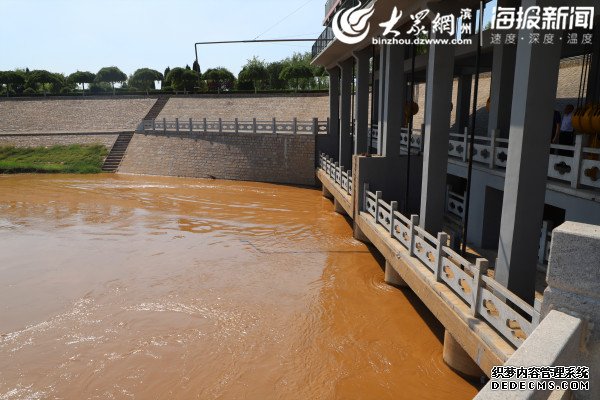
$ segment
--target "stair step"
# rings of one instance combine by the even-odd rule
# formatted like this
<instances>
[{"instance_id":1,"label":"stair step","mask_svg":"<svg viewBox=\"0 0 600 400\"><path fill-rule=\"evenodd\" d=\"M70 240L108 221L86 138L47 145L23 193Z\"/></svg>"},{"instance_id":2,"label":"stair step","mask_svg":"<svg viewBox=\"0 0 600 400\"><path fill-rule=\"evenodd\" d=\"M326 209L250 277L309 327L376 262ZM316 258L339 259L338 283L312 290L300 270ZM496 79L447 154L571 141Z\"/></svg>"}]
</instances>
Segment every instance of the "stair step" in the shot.
<instances>
[{"instance_id":1,"label":"stair step","mask_svg":"<svg viewBox=\"0 0 600 400\"><path fill-rule=\"evenodd\" d=\"M101 169L106 172L116 172L118 169L134 134L129 132L119 134L109 153L105 159Z\"/></svg>"}]
</instances>

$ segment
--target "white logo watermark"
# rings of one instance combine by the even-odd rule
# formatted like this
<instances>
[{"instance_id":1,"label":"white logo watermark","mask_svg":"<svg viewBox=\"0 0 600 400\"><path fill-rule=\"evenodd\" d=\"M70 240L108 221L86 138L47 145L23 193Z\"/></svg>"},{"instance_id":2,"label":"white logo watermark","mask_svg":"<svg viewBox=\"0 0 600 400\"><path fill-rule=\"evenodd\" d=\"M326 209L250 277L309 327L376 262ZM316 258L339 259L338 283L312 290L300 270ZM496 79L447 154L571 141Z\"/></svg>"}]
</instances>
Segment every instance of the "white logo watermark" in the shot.
<instances>
[{"instance_id":1,"label":"white logo watermark","mask_svg":"<svg viewBox=\"0 0 600 400\"><path fill-rule=\"evenodd\" d=\"M374 14L374 5L364 9L359 9L363 6L359 1L358 5L349 9L339 11L334 17L332 24L333 31L337 39L346 44L356 44L364 40L368 35L370 28L369 18Z\"/></svg>"},{"instance_id":2,"label":"white logo watermark","mask_svg":"<svg viewBox=\"0 0 600 400\"><path fill-rule=\"evenodd\" d=\"M369 33L371 25L369 21L374 12L374 5L361 10L362 2L350 9L343 9L336 13L332 22L332 27L335 37L342 42L348 44L356 44L366 39ZM394 6L389 20L379 24L384 30L381 37L373 38L373 44L408 44L412 43L419 44L427 44L435 40L422 37L428 33L426 22L431 10L425 9L411 15L412 24L405 34L412 35L412 39L398 38L402 33L395 28L404 13ZM431 32L454 37L458 31L462 34L471 34L472 9L461 9L461 22L459 26L457 18L451 14L442 15L438 13L434 16L430 26ZM472 43L471 39L458 39L436 39L436 44L440 40L450 44Z\"/></svg>"},{"instance_id":3,"label":"white logo watermark","mask_svg":"<svg viewBox=\"0 0 600 400\"><path fill-rule=\"evenodd\" d=\"M518 7L494 7L492 17L489 23L491 44L516 44L520 40L528 39L530 44L553 44L556 40L563 40L562 34L547 31L567 31L565 44L576 44L589 45L592 41L592 33L582 33L579 41L579 32L567 32L575 29L593 30L594 7L585 6L544 7L533 6L528 8ZM474 10L467 8L460 9L460 15L433 13L427 8L410 15L411 25L405 33L410 38L400 37L402 33L396 29L404 13L394 6L389 20L378 24L384 30L380 36L372 38L372 44L471 44L474 24ZM357 6L339 11L333 18L332 28L336 38L345 44L356 44L366 39L369 33L371 25L369 21L374 12L374 5L363 9L360 1ZM428 38L429 33L435 34L436 38ZM534 32L525 33L526 29ZM543 35L536 31L542 30Z\"/></svg>"},{"instance_id":4,"label":"white logo watermark","mask_svg":"<svg viewBox=\"0 0 600 400\"><path fill-rule=\"evenodd\" d=\"M548 7L531 6L526 8L520 7L495 7L491 25L492 30L519 30L523 29L538 30L572 30L580 28L589 30L593 30L594 14L594 7L588 6L580 6Z\"/></svg>"}]
</instances>

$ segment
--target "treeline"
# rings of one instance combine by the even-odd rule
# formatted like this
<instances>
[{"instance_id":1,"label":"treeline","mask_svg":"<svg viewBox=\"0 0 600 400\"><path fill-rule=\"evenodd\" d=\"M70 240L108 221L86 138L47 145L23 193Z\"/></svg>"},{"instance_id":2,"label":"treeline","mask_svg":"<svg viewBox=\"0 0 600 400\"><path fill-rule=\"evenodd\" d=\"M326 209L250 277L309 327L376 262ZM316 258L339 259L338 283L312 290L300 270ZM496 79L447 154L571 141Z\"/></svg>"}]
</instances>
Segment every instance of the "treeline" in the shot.
<instances>
[{"instance_id":1,"label":"treeline","mask_svg":"<svg viewBox=\"0 0 600 400\"><path fill-rule=\"evenodd\" d=\"M161 82L161 92L187 92L192 93L240 91L282 91L319 90L328 88L328 77L324 68L310 65L311 53L295 53L294 55L280 61L268 63L255 57L247 61L237 77L225 67L208 68L203 74L195 60L190 69L189 64L184 67L166 68L164 73L148 68L141 68L128 76L117 67L105 67L94 73L87 71L77 71L69 75L41 70L18 69L11 71L0 71L0 94L5 96L22 95L87 93L117 93L157 91L156 83ZM116 88L114 84L120 84L121 88Z\"/></svg>"}]
</instances>

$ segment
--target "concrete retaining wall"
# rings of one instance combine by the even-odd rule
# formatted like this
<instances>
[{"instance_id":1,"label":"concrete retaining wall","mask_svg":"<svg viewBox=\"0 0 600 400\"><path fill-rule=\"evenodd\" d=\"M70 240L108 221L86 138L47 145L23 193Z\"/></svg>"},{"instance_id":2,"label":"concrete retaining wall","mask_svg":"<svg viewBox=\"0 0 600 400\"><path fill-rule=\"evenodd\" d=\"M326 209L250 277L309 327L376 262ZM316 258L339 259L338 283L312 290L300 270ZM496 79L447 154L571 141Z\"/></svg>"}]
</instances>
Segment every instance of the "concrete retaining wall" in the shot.
<instances>
[{"instance_id":1,"label":"concrete retaining wall","mask_svg":"<svg viewBox=\"0 0 600 400\"><path fill-rule=\"evenodd\" d=\"M135 133L118 172L125 173L226 179L306 185L315 185L315 135L231 133L197 133L191 134Z\"/></svg>"},{"instance_id":2,"label":"concrete retaining wall","mask_svg":"<svg viewBox=\"0 0 600 400\"><path fill-rule=\"evenodd\" d=\"M50 134L0 134L0 146L30 147L79 144L101 144L110 149L118 137L118 132L112 133L72 133Z\"/></svg>"}]
</instances>

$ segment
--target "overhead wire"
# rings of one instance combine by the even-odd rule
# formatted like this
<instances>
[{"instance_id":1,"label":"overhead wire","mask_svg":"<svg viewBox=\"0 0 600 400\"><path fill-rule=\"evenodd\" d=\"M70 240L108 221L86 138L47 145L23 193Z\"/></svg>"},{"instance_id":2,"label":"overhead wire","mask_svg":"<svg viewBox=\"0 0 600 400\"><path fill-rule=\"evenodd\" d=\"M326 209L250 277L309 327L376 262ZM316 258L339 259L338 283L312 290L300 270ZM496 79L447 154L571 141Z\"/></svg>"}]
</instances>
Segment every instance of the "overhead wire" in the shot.
<instances>
[{"instance_id":1,"label":"overhead wire","mask_svg":"<svg viewBox=\"0 0 600 400\"><path fill-rule=\"evenodd\" d=\"M314 1L315 0L308 0L299 7L281 19L264 31L255 37L254 40L255 40L262 36L271 30L290 17L299 11L303 8L310 3Z\"/></svg>"}]
</instances>

